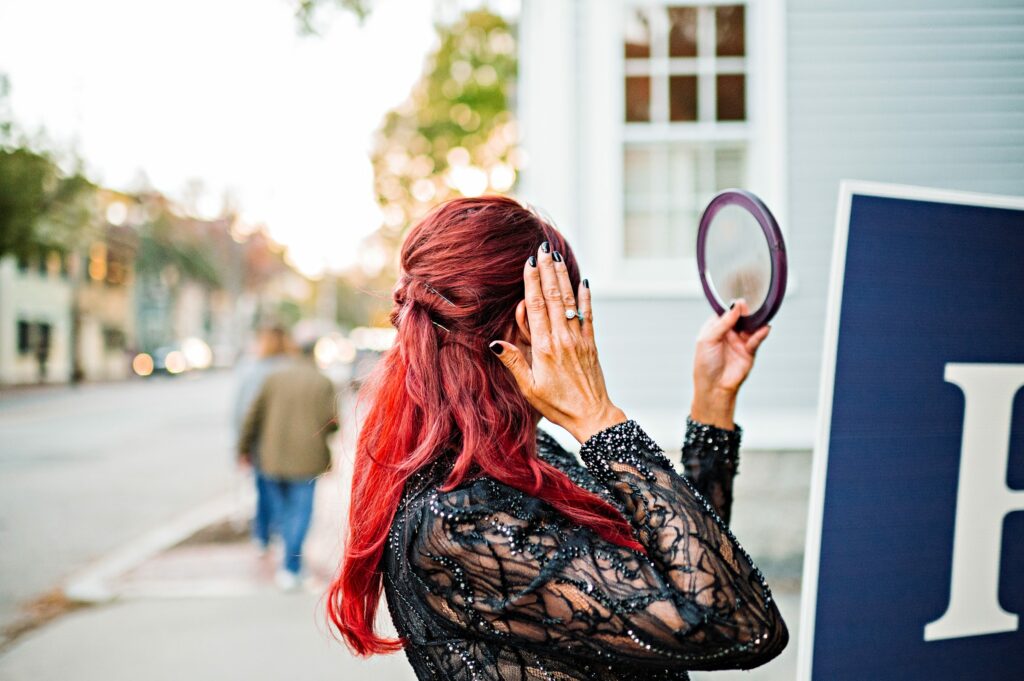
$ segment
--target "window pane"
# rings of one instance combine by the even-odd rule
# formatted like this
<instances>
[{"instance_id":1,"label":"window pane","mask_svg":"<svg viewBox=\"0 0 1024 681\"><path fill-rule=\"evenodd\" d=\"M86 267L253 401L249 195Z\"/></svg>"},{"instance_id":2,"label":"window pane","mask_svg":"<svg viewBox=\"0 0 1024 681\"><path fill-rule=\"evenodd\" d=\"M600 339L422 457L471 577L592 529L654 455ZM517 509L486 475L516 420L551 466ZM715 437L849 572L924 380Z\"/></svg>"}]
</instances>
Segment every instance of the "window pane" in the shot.
<instances>
[{"instance_id":1,"label":"window pane","mask_svg":"<svg viewBox=\"0 0 1024 681\"><path fill-rule=\"evenodd\" d=\"M17 323L17 346L19 354L26 354L32 350L32 337L31 326L29 322L20 319Z\"/></svg>"},{"instance_id":2,"label":"window pane","mask_svg":"<svg viewBox=\"0 0 1024 681\"><path fill-rule=\"evenodd\" d=\"M719 191L729 188L739 188L745 186L745 156L742 148L720 148L715 150L715 190Z\"/></svg>"},{"instance_id":3,"label":"window pane","mask_svg":"<svg viewBox=\"0 0 1024 681\"><path fill-rule=\"evenodd\" d=\"M745 20L744 5L720 6L715 9L716 21L716 55L721 56L743 56L745 52Z\"/></svg>"},{"instance_id":4,"label":"window pane","mask_svg":"<svg viewBox=\"0 0 1024 681\"><path fill-rule=\"evenodd\" d=\"M624 241L626 257L641 258L666 257L665 251L666 221L663 213L645 212L635 212L626 214Z\"/></svg>"},{"instance_id":5,"label":"window pane","mask_svg":"<svg viewBox=\"0 0 1024 681\"><path fill-rule=\"evenodd\" d=\"M668 250L671 257L681 258L694 255L696 250L696 236L699 219L698 210L675 210L670 213L669 239Z\"/></svg>"},{"instance_id":6,"label":"window pane","mask_svg":"<svg viewBox=\"0 0 1024 681\"><path fill-rule=\"evenodd\" d=\"M650 28L649 19L645 11L641 9L637 9L627 14L625 29L625 58L648 58L650 54Z\"/></svg>"},{"instance_id":7,"label":"window pane","mask_svg":"<svg viewBox=\"0 0 1024 681\"><path fill-rule=\"evenodd\" d=\"M624 187L627 203L639 199L649 201L653 188L653 161L650 149L642 147L627 147L625 152L624 167Z\"/></svg>"},{"instance_id":8,"label":"window pane","mask_svg":"<svg viewBox=\"0 0 1024 681\"><path fill-rule=\"evenodd\" d=\"M670 110L670 121L695 121L697 117L697 76L671 76L669 80Z\"/></svg>"},{"instance_id":9,"label":"window pane","mask_svg":"<svg viewBox=\"0 0 1024 681\"><path fill-rule=\"evenodd\" d=\"M649 76L630 76L625 78L626 102L625 114L627 122L643 122L650 121L650 98L651 84Z\"/></svg>"},{"instance_id":10,"label":"window pane","mask_svg":"<svg viewBox=\"0 0 1024 681\"><path fill-rule=\"evenodd\" d=\"M694 147L682 144L671 147L669 178L669 190L671 194L671 202L674 207L690 209L694 208L697 188L697 157Z\"/></svg>"},{"instance_id":11,"label":"window pane","mask_svg":"<svg viewBox=\"0 0 1024 681\"><path fill-rule=\"evenodd\" d=\"M717 87L717 120L724 121L741 121L746 119L745 102L745 75L718 75L716 79Z\"/></svg>"},{"instance_id":12,"label":"window pane","mask_svg":"<svg viewBox=\"0 0 1024 681\"><path fill-rule=\"evenodd\" d=\"M701 212L713 195L725 188L743 187L746 183L746 149L741 143L664 143L627 144L624 149L624 257L638 259L676 259L694 256L696 230Z\"/></svg>"},{"instance_id":13,"label":"window pane","mask_svg":"<svg viewBox=\"0 0 1024 681\"><path fill-rule=\"evenodd\" d=\"M670 25L669 46L669 57L697 57L697 9L693 7L669 7L668 12Z\"/></svg>"}]
</instances>

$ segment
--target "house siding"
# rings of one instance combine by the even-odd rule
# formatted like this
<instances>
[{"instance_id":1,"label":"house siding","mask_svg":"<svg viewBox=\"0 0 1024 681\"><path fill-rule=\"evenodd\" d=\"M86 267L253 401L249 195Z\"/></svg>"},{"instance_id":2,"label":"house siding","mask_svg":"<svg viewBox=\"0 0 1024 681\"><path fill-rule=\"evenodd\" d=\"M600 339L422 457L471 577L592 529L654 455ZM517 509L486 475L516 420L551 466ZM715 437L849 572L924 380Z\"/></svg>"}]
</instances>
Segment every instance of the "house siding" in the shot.
<instances>
[{"instance_id":1,"label":"house siding","mask_svg":"<svg viewBox=\"0 0 1024 681\"><path fill-rule=\"evenodd\" d=\"M1017 1L950 2L946 0L834 2L789 0L785 5L785 79L787 193L782 208L791 266L790 290L743 395L737 419L746 424L750 443L759 448L807 448L812 444L837 196L841 179L857 179L1024 196L1024 7ZM647 423L662 442L673 443L682 433L682 417L689 401L693 340L710 309L700 295L615 295L602 291L602 271L591 271L602 360L611 392L627 411ZM601 141L588 139L586 115L608 102L584 100L594 79L619 77L586 57L597 53L587 40L603 39L579 30L579 23L565 26L562 35L573 43L582 86L559 94L563 107L581 118L575 153L561 161L582 175L591 164L622 163ZM587 231L588 220L595 220L595 192L582 183L574 198L561 197L556 203L574 207L552 215L558 222L567 221L585 270L597 236ZM547 177L544 165L534 164L524 172L523 198L530 201L533 188L570 188L564 178ZM561 16L585 23L589 4L549 0L574 7ZM526 67L522 87L525 102L556 94L533 91ZM525 0L523 18L527 32L537 0ZM543 122L529 111L521 111L527 131ZM535 52L527 58L540 65L546 59ZM618 55L619 45L606 45L603 49ZM532 153L529 136L523 144Z\"/></svg>"}]
</instances>

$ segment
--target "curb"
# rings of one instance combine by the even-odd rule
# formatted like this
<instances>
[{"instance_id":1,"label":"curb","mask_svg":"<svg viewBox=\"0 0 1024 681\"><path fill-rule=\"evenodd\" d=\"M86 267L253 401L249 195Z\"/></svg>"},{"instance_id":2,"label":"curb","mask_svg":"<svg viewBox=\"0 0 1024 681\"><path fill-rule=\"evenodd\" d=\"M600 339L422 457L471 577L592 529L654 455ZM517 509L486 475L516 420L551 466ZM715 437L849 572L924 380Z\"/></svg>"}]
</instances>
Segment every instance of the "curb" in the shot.
<instances>
[{"instance_id":1,"label":"curb","mask_svg":"<svg viewBox=\"0 0 1024 681\"><path fill-rule=\"evenodd\" d=\"M242 515L253 502L254 494L251 489L245 492L233 492L206 503L151 531L135 540L108 554L69 579L62 591L69 600L83 603L96 604L110 602L122 595L115 585L117 579L148 560L185 540L204 528L229 518Z\"/></svg>"}]
</instances>

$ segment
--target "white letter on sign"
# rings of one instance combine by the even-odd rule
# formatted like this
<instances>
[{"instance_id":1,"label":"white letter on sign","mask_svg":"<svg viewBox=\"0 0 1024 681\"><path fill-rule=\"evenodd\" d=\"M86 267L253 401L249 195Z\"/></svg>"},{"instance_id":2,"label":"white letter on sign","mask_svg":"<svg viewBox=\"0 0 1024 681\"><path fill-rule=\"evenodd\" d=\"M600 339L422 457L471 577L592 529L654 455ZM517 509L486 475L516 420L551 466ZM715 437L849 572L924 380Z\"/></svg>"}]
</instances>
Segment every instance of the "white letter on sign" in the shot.
<instances>
[{"instance_id":1,"label":"white letter on sign","mask_svg":"<svg viewBox=\"0 0 1024 681\"><path fill-rule=\"evenodd\" d=\"M1003 517L1010 512L1024 510L1024 491L1011 490L1006 484L1013 399L1016 393L1024 384L1024 365L996 364L962 364L950 363L945 365L945 380L958 386L964 394L965 406L953 548L950 600L943 616L924 627L924 640L929 641L1014 631L1018 625L1018 616L1001 609L998 599Z\"/></svg>"}]
</instances>

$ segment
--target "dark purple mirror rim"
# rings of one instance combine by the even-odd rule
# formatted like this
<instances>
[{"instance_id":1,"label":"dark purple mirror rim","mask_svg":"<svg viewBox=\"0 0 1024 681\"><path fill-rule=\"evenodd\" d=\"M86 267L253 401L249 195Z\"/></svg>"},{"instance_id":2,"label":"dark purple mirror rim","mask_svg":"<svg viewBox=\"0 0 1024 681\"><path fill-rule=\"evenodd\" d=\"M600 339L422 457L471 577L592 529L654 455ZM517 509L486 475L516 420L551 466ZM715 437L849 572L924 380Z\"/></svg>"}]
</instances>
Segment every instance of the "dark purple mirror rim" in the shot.
<instances>
[{"instance_id":1,"label":"dark purple mirror rim","mask_svg":"<svg viewBox=\"0 0 1024 681\"><path fill-rule=\"evenodd\" d=\"M718 300L707 277L705 251L708 230L715 216L726 206L733 205L743 208L753 215L763 230L770 249L771 279L766 297L760 308L739 319L735 328L740 331L753 331L768 323L779 310L786 290L788 265L784 241L776 220L768 208L756 195L742 189L727 189L717 194L710 202L700 220L697 237L697 262L701 283L706 296L716 314L721 315L726 309L722 302Z\"/></svg>"}]
</instances>

